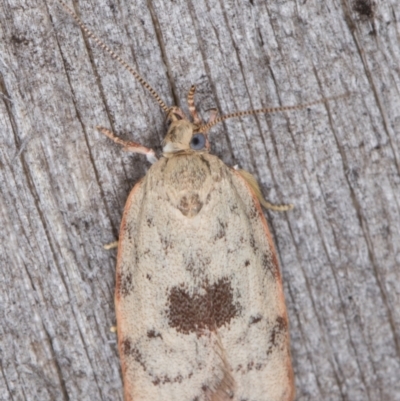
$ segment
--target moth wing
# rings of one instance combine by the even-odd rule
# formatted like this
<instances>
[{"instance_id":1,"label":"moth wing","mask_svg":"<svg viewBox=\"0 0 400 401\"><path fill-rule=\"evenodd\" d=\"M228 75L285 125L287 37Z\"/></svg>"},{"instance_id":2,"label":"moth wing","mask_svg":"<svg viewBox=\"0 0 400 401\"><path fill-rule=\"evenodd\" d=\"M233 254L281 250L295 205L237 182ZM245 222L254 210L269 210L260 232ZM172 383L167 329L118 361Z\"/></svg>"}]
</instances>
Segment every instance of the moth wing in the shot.
<instances>
[{"instance_id":1,"label":"moth wing","mask_svg":"<svg viewBox=\"0 0 400 401\"><path fill-rule=\"evenodd\" d=\"M124 323L128 320L135 319L136 314L134 310L134 305L132 305L131 316L127 315L129 308L124 308L124 299L133 289L133 274L130 268L126 265L124 256L125 248L122 244L129 243L134 234L132 225L129 220L131 217L131 207L136 207L143 201L144 195L142 181L139 181L131 191L126 202L120 228L120 234L118 244L118 250L116 274L115 303L117 323L118 346L124 383L124 401L133 401L131 396L134 383L131 376L128 372L129 368L129 357L132 352L135 352L133 346L125 334Z\"/></svg>"},{"instance_id":2,"label":"moth wing","mask_svg":"<svg viewBox=\"0 0 400 401\"><path fill-rule=\"evenodd\" d=\"M224 400L291 401L294 396L293 376L291 368L287 318L276 251L258 200L244 179L214 156L206 155L202 159L187 160L183 157L177 158L172 169L171 161L161 161L152 166L144 180L135 186L127 201L121 226L117 271L116 305L120 356L122 364L126 401L137 401L154 399L197 400Z\"/></svg>"},{"instance_id":3,"label":"moth wing","mask_svg":"<svg viewBox=\"0 0 400 401\"><path fill-rule=\"evenodd\" d=\"M266 273L268 290L272 297L264 293L264 317L268 316L269 324L261 330L267 336L267 349L266 353L270 358L264 369L266 388L267 400L292 401L295 397L294 375L291 363L289 334L288 327L288 320L277 253L268 225L258 198L252 187L238 171L232 171L235 178L233 182L238 194L246 206L252 231L259 240L259 245L265 254L259 258L259 269ZM273 306L269 309L267 300L273 298ZM257 324L259 316L252 320L250 325ZM259 338L258 334L253 338Z\"/></svg>"}]
</instances>

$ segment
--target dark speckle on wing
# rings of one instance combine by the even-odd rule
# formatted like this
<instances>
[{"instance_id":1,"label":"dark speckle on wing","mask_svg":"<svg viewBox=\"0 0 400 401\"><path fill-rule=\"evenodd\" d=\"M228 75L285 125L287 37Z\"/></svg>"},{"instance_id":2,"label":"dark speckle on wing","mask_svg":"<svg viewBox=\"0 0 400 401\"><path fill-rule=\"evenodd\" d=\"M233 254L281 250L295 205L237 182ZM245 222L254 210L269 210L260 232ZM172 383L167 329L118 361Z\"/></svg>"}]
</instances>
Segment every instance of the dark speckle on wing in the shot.
<instances>
[{"instance_id":1,"label":"dark speckle on wing","mask_svg":"<svg viewBox=\"0 0 400 401\"><path fill-rule=\"evenodd\" d=\"M147 368L141 353L132 343L129 337L125 337L121 342L121 346L120 351L127 359L132 359L140 365L143 369L146 372Z\"/></svg>"},{"instance_id":2,"label":"dark speckle on wing","mask_svg":"<svg viewBox=\"0 0 400 401\"><path fill-rule=\"evenodd\" d=\"M282 346L282 345L286 340L287 336L288 324L287 319L286 317L278 316L275 321L275 323L270 333L269 340L269 346L267 352L267 354L271 354L275 348Z\"/></svg>"},{"instance_id":3,"label":"dark speckle on wing","mask_svg":"<svg viewBox=\"0 0 400 401\"><path fill-rule=\"evenodd\" d=\"M134 287L133 282L133 277L131 272L122 265L121 270L122 272L117 275L117 280L116 284L117 292L120 296L125 297L129 295L130 294Z\"/></svg>"},{"instance_id":4,"label":"dark speckle on wing","mask_svg":"<svg viewBox=\"0 0 400 401\"><path fill-rule=\"evenodd\" d=\"M262 262L263 268L267 271L268 271L276 278L278 278L280 274L279 269L279 267L277 257L274 252L267 252L269 253L264 253L262 256Z\"/></svg>"}]
</instances>

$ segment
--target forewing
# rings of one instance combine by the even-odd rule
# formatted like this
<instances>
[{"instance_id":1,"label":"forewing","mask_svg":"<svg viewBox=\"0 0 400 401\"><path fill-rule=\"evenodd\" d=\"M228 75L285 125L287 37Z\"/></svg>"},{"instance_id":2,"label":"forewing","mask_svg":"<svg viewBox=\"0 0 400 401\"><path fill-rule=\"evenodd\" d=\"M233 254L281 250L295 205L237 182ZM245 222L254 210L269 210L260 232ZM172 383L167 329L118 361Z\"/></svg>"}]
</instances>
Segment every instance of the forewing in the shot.
<instances>
[{"instance_id":1,"label":"forewing","mask_svg":"<svg viewBox=\"0 0 400 401\"><path fill-rule=\"evenodd\" d=\"M289 351L287 319L277 258L267 225L258 202L243 179L214 156L207 155L200 159L178 159L172 163L161 161L153 166L143 181L135 187L128 199L121 227L117 272L116 302L119 343L127 400L156 400L160 399L191 400L230 399L237 400L282 401L291 400L292 377Z\"/></svg>"}]
</instances>

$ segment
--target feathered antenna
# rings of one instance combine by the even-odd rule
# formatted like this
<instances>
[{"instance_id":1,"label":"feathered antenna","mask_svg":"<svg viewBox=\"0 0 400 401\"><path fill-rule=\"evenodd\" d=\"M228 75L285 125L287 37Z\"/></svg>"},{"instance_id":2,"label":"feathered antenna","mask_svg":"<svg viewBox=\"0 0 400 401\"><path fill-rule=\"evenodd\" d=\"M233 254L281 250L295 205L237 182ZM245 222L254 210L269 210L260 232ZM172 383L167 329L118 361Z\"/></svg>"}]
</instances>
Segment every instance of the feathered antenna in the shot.
<instances>
[{"instance_id":1,"label":"feathered antenna","mask_svg":"<svg viewBox=\"0 0 400 401\"><path fill-rule=\"evenodd\" d=\"M125 69L129 71L144 88L147 89L156 101L167 114L170 109L163 101L155 90L148 84L146 80L137 73L131 66L112 50L99 38L88 28L85 25L81 20L62 0L58 0L63 7L74 19L85 33L96 42L96 44L109 54L112 58L119 62Z\"/></svg>"}]
</instances>

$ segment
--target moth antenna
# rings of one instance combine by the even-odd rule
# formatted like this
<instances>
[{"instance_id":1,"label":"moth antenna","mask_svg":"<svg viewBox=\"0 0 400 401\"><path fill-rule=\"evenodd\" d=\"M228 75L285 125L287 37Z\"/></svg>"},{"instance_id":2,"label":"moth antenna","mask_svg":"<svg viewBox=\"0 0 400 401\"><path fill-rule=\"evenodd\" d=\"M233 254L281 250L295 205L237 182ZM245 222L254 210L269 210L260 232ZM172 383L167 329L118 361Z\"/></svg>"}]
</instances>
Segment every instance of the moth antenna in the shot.
<instances>
[{"instance_id":1,"label":"moth antenna","mask_svg":"<svg viewBox=\"0 0 400 401\"><path fill-rule=\"evenodd\" d=\"M193 119L194 124L199 125L201 125L201 121L198 115L194 101L194 97L195 91L196 90L195 85L192 85L189 91L188 96L187 102L188 102L189 111Z\"/></svg>"},{"instance_id":2,"label":"moth antenna","mask_svg":"<svg viewBox=\"0 0 400 401\"><path fill-rule=\"evenodd\" d=\"M148 90L153 97L165 112L168 114L169 108L163 101L157 93L131 66L112 50L83 23L79 17L75 14L73 10L68 7L62 0L58 0L65 10L71 15L81 28L85 32L87 36L94 40L96 44L111 56L115 60L119 62L125 69L129 71L144 88Z\"/></svg>"},{"instance_id":3,"label":"moth antenna","mask_svg":"<svg viewBox=\"0 0 400 401\"><path fill-rule=\"evenodd\" d=\"M314 105L324 103L342 98L349 96L349 93L331 97L321 100L314 101L297 105L266 108L250 110L234 112L217 118L199 127L199 132L206 132L214 126L219 123L228 119L237 117L241 117L251 115L264 113L267 114L285 111L298 110L310 107Z\"/></svg>"},{"instance_id":4,"label":"moth antenna","mask_svg":"<svg viewBox=\"0 0 400 401\"><path fill-rule=\"evenodd\" d=\"M209 117L207 124L209 124L211 123L217 118L218 114L218 110L216 109L210 109L209 112L210 112ZM210 145L208 137L208 131L203 132L203 133L206 138L206 149L210 150ZM201 128L201 122L199 125L200 125Z\"/></svg>"}]
</instances>

